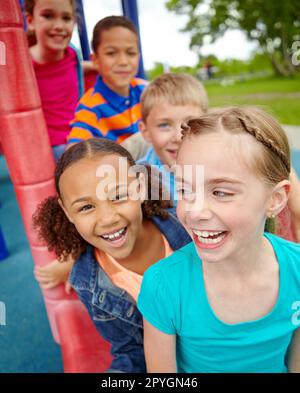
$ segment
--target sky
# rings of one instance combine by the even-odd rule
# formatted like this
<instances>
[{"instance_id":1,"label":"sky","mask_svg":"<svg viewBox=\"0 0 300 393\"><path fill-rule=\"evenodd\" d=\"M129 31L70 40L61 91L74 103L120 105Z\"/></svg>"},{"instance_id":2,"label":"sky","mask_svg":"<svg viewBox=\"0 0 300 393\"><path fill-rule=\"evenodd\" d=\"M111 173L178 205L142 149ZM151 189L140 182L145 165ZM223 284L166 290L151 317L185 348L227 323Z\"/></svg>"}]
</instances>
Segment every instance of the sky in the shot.
<instances>
[{"instance_id":1,"label":"sky","mask_svg":"<svg viewBox=\"0 0 300 393\"><path fill-rule=\"evenodd\" d=\"M188 33L183 33L179 30L184 27L188 17L181 15L177 15L173 12L168 11L165 6L166 0L137 0L139 15L139 21L144 67L147 71L152 68L156 62L162 63L171 66L195 66L197 62L197 54L189 48L190 37ZM213 44L204 46L201 51L201 55L215 54L218 58L222 60L230 58L243 59L247 59L256 47L254 43L250 43L242 32L238 31L230 31ZM87 24L89 39L91 41L93 27L100 18L110 15L118 15L122 14L121 0L83 0L85 16ZM72 41L76 44L79 42L75 36Z\"/></svg>"}]
</instances>

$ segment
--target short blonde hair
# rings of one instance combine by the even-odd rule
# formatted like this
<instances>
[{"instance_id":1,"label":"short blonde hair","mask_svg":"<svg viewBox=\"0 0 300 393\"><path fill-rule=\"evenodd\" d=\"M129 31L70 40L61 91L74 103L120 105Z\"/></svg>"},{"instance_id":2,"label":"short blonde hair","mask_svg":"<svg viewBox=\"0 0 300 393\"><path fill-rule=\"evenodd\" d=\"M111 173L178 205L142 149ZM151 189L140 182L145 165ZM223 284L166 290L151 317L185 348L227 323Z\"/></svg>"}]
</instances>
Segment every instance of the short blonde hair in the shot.
<instances>
[{"instance_id":1,"label":"short blonde hair","mask_svg":"<svg viewBox=\"0 0 300 393\"><path fill-rule=\"evenodd\" d=\"M288 139L284 131L280 125L271 115L256 107L229 107L224 109L213 110L206 114L196 119L191 119L187 124L182 126L183 140L192 135L198 135L203 133L224 131L234 134L244 133L246 132L254 137L260 143L263 154L256 155L255 160L252 165L258 176L265 180L267 184L274 185L285 179L289 179L291 166L290 159L290 149Z\"/></svg>"},{"instance_id":2,"label":"short blonde hair","mask_svg":"<svg viewBox=\"0 0 300 393\"><path fill-rule=\"evenodd\" d=\"M202 84L195 78L189 74L179 73L166 73L157 78L146 87L141 97L141 112L143 121L145 121L153 107L160 101L164 99L170 104L176 106L194 105L199 107L204 112L206 112L208 107L208 101L207 94Z\"/></svg>"}]
</instances>

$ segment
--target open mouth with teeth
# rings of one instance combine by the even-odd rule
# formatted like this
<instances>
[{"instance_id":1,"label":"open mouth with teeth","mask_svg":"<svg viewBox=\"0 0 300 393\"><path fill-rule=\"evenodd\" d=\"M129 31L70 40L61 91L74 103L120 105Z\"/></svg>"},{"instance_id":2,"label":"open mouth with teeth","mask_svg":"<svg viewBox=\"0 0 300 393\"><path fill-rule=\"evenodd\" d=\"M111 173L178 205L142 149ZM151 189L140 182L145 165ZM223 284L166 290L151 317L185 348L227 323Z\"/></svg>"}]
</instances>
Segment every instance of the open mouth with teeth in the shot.
<instances>
[{"instance_id":1,"label":"open mouth with teeth","mask_svg":"<svg viewBox=\"0 0 300 393\"><path fill-rule=\"evenodd\" d=\"M49 35L49 36L53 41L57 42L61 42L66 41L64 40L68 37L67 36L59 35L52 34L54 35Z\"/></svg>"},{"instance_id":2,"label":"open mouth with teeth","mask_svg":"<svg viewBox=\"0 0 300 393\"><path fill-rule=\"evenodd\" d=\"M213 248L218 247L223 244L228 233L227 231L205 231L193 230L193 237L196 244L202 248Z\"/></svg>"},{"instance_id":3,"label":"open mouth with teeth","mask_svg":"<svg viewBox=\"0 0 300 393\"><path fill-rule=\"evenodd\" d=\"M117 247L121 247L119 246L123 245L126 240L127 234L127 227L123 227L117 231L101 235L99 236L106 241L111 245Z\"/></svg>"}]
</instances>

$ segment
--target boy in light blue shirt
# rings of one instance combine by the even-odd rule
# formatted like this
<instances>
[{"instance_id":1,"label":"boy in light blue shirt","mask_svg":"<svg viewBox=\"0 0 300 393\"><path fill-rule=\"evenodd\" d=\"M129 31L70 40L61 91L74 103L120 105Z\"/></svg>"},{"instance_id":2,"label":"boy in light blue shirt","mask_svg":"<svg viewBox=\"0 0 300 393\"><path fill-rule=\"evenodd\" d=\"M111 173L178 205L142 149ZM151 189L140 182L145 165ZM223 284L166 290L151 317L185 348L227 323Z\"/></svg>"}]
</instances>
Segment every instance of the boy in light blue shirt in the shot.
<instances>
[{"instance_id":1,"label":"boy in light blue shirt","mask_svg":"<svg viewBox=\"0 0 300 393\"><path fill-rule=\"evenodd\" d=\"M139 125L140 130L146 141L152 145L147 152L145 156L138 161L138 163L146 163L156 166L158 170L162 173L164 183L169 191L176 207L177 197L174 184L174 174L171 167L175 164L178 150L181 139L181 124L186 122L191 118L199 116L207 111L208 105L207 95L203 86L199 81L190 75L184 74L166 73L157 78L147 86L141 97L141 105L142 119Z\"/></svg>"}]
</instances>

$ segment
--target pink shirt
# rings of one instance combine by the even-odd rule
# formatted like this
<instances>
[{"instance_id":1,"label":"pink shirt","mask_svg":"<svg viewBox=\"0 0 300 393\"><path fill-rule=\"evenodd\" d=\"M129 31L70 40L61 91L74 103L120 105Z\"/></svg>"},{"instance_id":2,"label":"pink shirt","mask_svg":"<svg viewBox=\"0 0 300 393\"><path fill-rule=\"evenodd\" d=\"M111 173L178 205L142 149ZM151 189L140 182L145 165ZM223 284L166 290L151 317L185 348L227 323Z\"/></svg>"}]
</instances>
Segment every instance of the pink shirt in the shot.
<instances>
[{"instance_id":1,"label":"pink shirt","mask_svg":"<svg viewBox=\"0 0 300 393\"><path fill-rule=\"evenodd\" d=\"M113 258L99 249L95 249L95 254L97 261L105 272L116 286L123 289L132 296L132 298L136 301L139 294L143 277L136 273L125 268L120 264ZM173 251L170 246L166 238L162 235L164 243L165 249L165 258L172 254Z\"/></svg>"},{"instance_id":2,"label":"pink shirt","mask_svg":"<svg viewBox=\"0 0 300 393\"><path fill-rule=\"evenodd\" d=\"M79 85L77 73L77 57L75 51L70 47L68 47L64 58L58 61L52 63L42 64L36 63L33 59L33 64L41 98L42 106L48 130L51 146L54 146L66 143L66 138L70 131L69 123L74 117L74 113L79 96Z\"/></svg>"}]
</instances>

